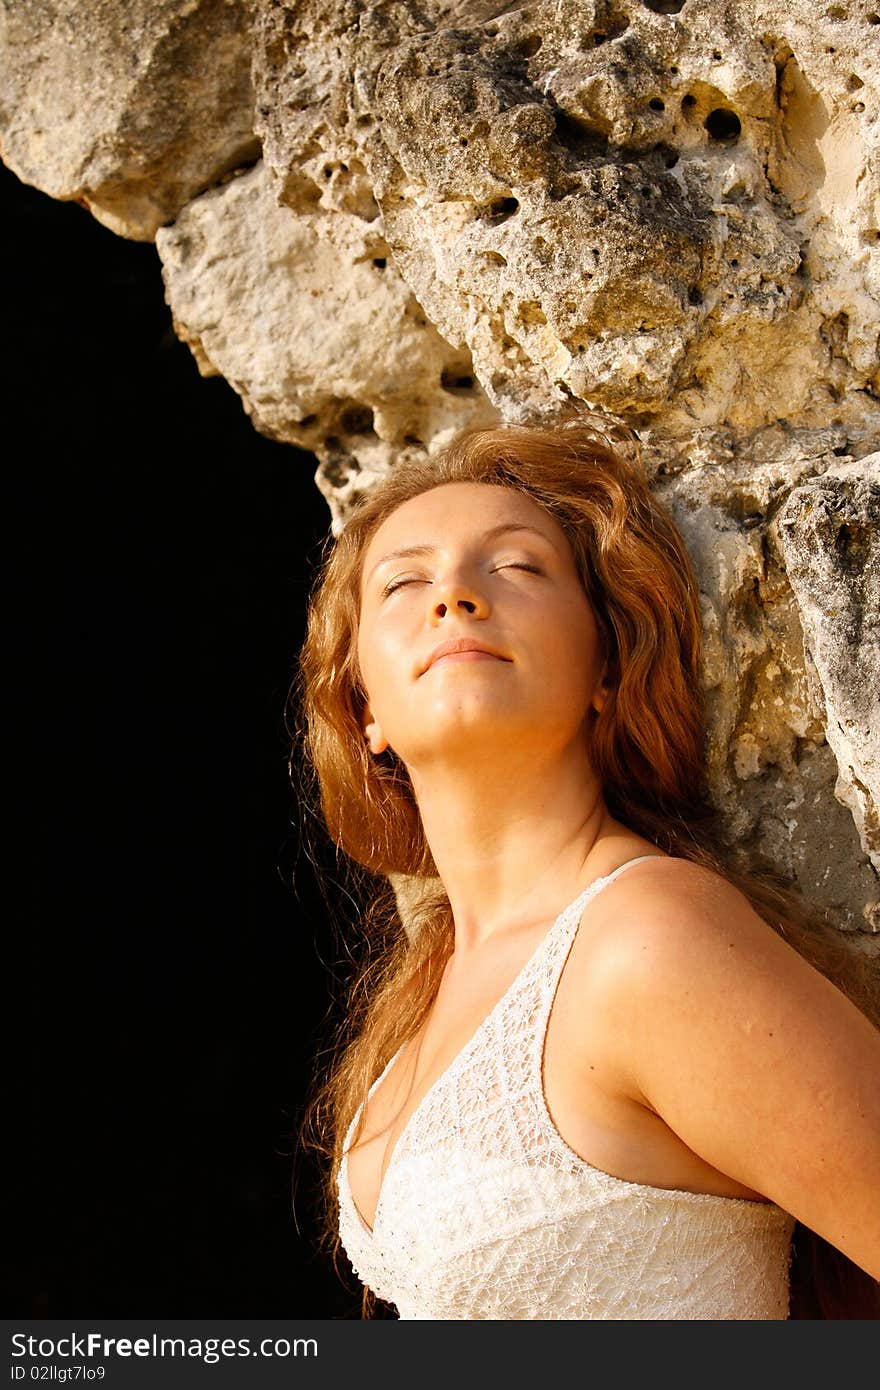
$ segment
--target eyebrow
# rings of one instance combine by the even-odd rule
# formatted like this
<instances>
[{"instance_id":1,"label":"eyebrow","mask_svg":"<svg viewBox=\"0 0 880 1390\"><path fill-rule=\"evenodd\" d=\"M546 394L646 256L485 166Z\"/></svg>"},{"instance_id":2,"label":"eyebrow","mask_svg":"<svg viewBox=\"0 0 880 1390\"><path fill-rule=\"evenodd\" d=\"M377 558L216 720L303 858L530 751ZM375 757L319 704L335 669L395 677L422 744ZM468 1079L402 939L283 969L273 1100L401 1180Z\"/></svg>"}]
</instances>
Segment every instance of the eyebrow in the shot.
<instances>
[{"instance_id":1,"label":"eyebrow","mask_svg":"<svg viewBox=\"0 0 880 1390\"><path fill-rule=\"evenodd\" d=\"M509 532L528 532L539 537L552 547L558 554L558 547L548 534L535 527L520 523L501 523L483 533L479 540L484 542ZM397 549L388 553L375 563L367 578L370 579L377 569L394 559L411 558L435 552L437 547L427 544L417 544Z\"/></svg>"}]
</instances>

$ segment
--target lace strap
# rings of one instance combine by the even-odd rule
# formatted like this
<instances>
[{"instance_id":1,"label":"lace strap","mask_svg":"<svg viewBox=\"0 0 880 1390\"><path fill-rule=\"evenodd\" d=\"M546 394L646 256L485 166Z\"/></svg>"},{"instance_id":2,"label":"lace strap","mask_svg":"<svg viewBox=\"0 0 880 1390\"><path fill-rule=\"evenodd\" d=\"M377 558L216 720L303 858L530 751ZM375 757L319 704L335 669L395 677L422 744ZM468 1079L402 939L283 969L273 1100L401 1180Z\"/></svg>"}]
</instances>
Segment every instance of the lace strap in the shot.
<instances>
[{"instance_id":1,"label":"lace strap","mask_svg":"<svg viewBox=\"0 0 880 1390\"><path fill-rule=\"evenodd\" d=\"M568 958L588 902L630 867L645 860L661 857L657 855L640 855L624 863L607 875L593 881L563 914L563 921L557 924L564 929L554 933L552 948L545 958L545 968L540 984L541 998L536 1011L532 1040L532 1065L530 1069L532 1084L537 1085L543 1096L543 1059L546 1035L553 1004L563 970Z\"/></svg>"}]
</instances>

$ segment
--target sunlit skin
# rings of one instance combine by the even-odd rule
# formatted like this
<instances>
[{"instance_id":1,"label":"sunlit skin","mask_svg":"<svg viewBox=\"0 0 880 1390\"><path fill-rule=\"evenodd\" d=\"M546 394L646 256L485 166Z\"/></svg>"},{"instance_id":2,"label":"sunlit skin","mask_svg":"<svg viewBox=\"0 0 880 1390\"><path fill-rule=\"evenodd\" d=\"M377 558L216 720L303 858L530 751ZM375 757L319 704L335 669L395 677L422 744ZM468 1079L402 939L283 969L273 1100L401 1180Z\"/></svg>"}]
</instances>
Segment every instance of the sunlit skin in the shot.
<instances>
[{"instance_id":1,"label":"sunlit skin","mask_svg":"<svg viewBox=\"0 0 880 1390\"><path fill-rule=\"evenodd\" d=\"M481 1024L560 912L588 884L634 857L649 854L589 902L560 979L547 1028L543 1077L548 1109L564 1140L592 1165L633 1183L775 1202L880 1279L880 1034L843 994L760 918L743 895L717 873L664 853L610 816L590 760L590 728L608 693L596 622L563 531L537 503L512 489L477 483L444 484L402 504L378 528L364 557L357 655L367 700L362 733L375 756L391 747L409 771L426 836L454 914L454 949L425 1023L368 1101L362 1139L349 1154L349 1179L355 1203L369 1225L399 1136L423 1097ZM426 663L440 641L475 636L499 655ZM393 555L417 545L419 554Z\"/></svg>"},{"instance_id":2,"label":"sunlit skin","mask_svg":"<svg viewBox=\"0 0 880 1390\"><path fill-rule=\"evenodd\" d=\"M480 941L497 927L540 918L578 893L587 858L600 833L614 830L589 760L590 711L600 708L606 695L596 621L578 575L570 545L558 522L529 498L511 489L478 483L454 483L435 488L402 504L377 530L364 557L358 659L369 701L364 723L371 750L378 754L390 745L409 770L427 837L449 897L462 946ZM444 659L423 670L435 647L452 637L474 637L502 655ZM395 551L425 545L424 554L396 557Z\"/></svg>"}]
</instances>

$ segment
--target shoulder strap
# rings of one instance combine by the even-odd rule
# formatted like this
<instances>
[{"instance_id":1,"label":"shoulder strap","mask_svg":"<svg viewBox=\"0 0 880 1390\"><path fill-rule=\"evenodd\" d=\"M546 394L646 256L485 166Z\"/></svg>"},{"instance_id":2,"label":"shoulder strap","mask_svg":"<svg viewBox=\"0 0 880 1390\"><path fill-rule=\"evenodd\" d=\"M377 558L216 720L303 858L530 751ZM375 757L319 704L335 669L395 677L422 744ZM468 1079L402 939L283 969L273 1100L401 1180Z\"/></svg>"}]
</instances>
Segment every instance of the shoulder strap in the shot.
<instances>
[{"instance_id":1,"label":"shoulder strap","mask_svg":"<svg viewBox=\"0 0 880 1390\"><path fill-rule=\"evenodd\" d=\"M638 856L622 864L616 869L599 881L600 887L596 890L599 891L609 883L613 881L624 871L634 865L645 860L658 858L667 856L651 854L647 854Z\"/></svg>"}]
</instances>

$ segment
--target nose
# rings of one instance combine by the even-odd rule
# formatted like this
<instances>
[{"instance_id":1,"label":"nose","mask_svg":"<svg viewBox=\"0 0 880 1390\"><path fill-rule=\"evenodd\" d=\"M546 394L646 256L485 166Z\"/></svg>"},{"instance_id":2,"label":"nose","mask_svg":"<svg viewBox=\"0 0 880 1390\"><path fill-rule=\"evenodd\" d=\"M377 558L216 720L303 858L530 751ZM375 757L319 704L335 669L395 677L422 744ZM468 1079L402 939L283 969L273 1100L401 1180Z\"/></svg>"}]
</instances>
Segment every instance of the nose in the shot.
<instances>
[{"instance_id":1,"label":"nose","mask_svg":"<svg viewBox=\"0 0 880 1390\"><path fill-rule=\"evenodd\" d=\"M430 618L434 624L444 619L449 612L467 613L475 617L482 618L488 616L490 609L489 602L479 586L471 582L461 572L443 577L438 576L430 590Z\"/></svg>"}]
</instances>

